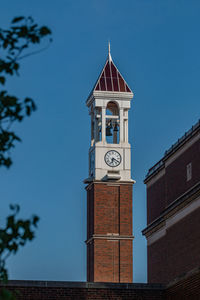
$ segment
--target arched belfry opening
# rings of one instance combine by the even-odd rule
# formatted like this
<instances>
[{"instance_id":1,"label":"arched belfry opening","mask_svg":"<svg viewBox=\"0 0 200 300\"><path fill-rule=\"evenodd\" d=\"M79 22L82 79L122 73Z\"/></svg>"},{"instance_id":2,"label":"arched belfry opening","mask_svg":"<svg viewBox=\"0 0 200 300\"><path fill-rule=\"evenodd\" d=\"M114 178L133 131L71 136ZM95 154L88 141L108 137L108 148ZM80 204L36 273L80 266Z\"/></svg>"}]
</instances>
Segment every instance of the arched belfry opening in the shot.
<instances>
[{"instance_id":1,"label":"arched belfry opening","mask_svg":"<svg viewBox=\"0 0 200 300\"><path fill-rule=\"evenodd\" d=\"M111 101L107 103L106 112L106 117L105 115L106 123L106 141L107 143L118 144L119 142L119 126L120 122L119 117L119 111L117 103Z\"/></svg>"},{"instance_id":2,"label":"arched belfry opening","mask_svg":"<svg viewBox=\"0 0 200 300\"><path fill-rule=\"evenodd\" d=\"M96 107L92 105L90 113L91 117L91 147L98 142L102 142L110 144L128 143L128 108L124 108L120 106L117 102L113 101L108 101L105 107Z\"/></svg>"}]
</instances>

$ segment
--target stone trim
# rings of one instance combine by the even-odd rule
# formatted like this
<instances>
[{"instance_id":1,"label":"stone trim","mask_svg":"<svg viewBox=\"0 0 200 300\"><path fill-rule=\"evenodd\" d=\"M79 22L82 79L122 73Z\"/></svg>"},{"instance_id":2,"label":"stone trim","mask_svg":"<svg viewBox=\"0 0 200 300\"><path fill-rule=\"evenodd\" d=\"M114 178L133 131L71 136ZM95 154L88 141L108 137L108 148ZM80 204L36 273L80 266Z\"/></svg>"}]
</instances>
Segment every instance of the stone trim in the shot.
<instances>
[{"instance_id":1,"label":"stone trim","mask_svg":"<svg viewBox=\"0 0 200 300\"><path fill-rule=\"evenodd\" d=\"M142 234L146 236L146 238L153 234L155 232L159 229L164 227L165 226L168 219L176 216L175 214L181 213L185 209L187 210L187 214L182 216L182 218L191 212L189 208L192 204L200 199L200 182L197 183L197 184L188 191L179 197L166 208L161 215L146 227L142 232ZM177 220L174 224L178 222L178 218Z\"/></svg>"},{"instance_id":2,"label":"stone trim","mask_svg":"<svg viewBox=\"0 0 200 300\"><path fill-rule=\"evenodd\" d=\"M94 235L89 239L84 242L87 244L91 242L96 239L112 240L116 241L119 240L133 240L134 238L133 234L132 236L124 236L117 234L116 234L112 233L114 234L100 235Z\"/></svg>"},{"instance_id":3,"label":"stone trim","mask_svg":"<svg viewBox=\"0 0 200 300\"><path fill-rule=\"evenodd\" d=\"M163 165L162 168L159 169L159 171L155 172L153 177L148 180L147 183L145 180L145 182L147 186L147 188L148 188L158 180L165 175L166 171L166 170Z\"/></svg>"},{"instance_id":4,"label":"stone trim","mask_svg":"<svg viewBox=\"0 0 200 300\"><path fill-rule=\"evenodd\" d=\"M102 181L94 180L89 183L87 181L88 185L84 188L87 190L91 188L90 187L94 184L101 184L105 185L106 184L108 186L113 186L128 185L132 185L136 182L134 180L130 181Z\"/></svg>"},{"instance_id":5,"label":"stone trim","mask_svg":"<svg viewBox=\"0 0 200 300\"><path fill-rule=\"evenodd\" d=\"M191 213L197 209L200 208L200 196L199 198L193 201L188 205L179 211L174 215L168 218L164 224L163 228L162 228L158 231L153 232L153 233L148 236L147 237L147 242L148 246L152 244L156 241L161 238L165 235L168 228L169 228L178 222Z\"/></svg>"}]
</instances>

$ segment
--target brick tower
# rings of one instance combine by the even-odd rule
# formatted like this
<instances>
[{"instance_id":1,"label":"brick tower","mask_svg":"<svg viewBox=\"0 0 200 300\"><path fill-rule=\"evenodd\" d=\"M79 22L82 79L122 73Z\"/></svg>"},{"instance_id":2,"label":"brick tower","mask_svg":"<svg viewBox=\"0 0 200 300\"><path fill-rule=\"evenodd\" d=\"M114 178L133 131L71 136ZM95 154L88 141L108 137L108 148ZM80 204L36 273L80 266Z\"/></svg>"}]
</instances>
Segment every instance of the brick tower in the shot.
<instances>
[{"instance_id":1,"label":"brick tower","mask_svg":"<svg viewBox=\"0 0 200 300\"><path fill-rule=\"evenodd\" d=\"M89 151L89 178L85 179L87 194L87 280L93 282L132 282L132 242L133 238L132 229L132 186L134 182L131 178L131 149L128 139L128 112L133 94L112 60L109 47L108 57L101 73L95 85L86 102L91 118L91 145Z\"/></svg>"}]
</instances>

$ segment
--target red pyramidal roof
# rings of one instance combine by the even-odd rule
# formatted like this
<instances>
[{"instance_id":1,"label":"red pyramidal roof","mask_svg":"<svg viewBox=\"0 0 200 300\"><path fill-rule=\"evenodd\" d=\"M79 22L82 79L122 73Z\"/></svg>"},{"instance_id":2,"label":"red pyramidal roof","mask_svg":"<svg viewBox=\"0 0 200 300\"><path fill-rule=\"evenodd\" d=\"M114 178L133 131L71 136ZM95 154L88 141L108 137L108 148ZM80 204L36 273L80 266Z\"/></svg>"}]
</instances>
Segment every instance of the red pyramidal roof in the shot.
<instances>
[{"instance_id":1,"label":"red pyramidal roof","mask_svg":"<svg viewBox=\"0 0 200 300\"><path fill-rule=\"evenodd\" d=\"M99 91L118 92L125 92L132 93L126 82L123 78L122 76L113 62L109 51L109 54L104 67L97 81L93 90L94 91Z\"/></svg>"}]
</instances>

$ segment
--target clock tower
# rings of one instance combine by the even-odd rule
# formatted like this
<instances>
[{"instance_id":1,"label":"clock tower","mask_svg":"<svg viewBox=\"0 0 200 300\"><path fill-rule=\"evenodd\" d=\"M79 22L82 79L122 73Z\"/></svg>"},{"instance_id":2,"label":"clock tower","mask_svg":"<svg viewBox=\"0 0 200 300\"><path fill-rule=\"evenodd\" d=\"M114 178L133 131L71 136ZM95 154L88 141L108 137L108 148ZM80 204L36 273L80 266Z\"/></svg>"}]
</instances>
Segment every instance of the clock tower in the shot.
<instances>
[{"instance_id":1,"label":"clock tower","mask_svg":"<svg viewBox=\"0 0 200 300\"><path fill-rule=\"evenodd\" d=\"M107 60L95 85L86 102L91 118L91 143L89 151L89 177L85 180L87 193L87 280L93 282L132 282L132 242L133 238L132 229L132 186L134 182L131 178L131 147L128 140L128 113L133 93L115 65L111 57L109 44L109 51Z\"/></svg>"}]
</instances>

